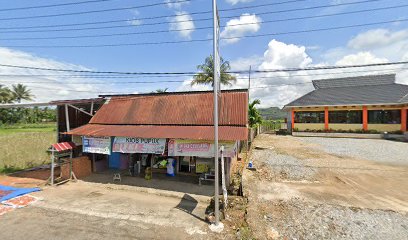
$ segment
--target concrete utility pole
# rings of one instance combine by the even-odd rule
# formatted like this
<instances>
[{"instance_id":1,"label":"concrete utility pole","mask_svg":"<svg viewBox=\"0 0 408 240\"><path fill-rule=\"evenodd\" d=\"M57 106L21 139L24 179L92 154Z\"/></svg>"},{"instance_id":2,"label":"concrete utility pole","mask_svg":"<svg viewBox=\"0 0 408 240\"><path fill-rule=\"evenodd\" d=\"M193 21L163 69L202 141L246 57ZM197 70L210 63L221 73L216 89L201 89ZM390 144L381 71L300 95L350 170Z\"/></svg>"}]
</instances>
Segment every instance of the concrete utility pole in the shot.
<instances>
[{"instance_id":1,"label":"concrete utility pole","mask_svg":"<svg viewBox=\"0 0 408 240\"><path fill-rule=\"evenodd\" d=\"M213 86L214 94L214 151L215 173L215 194L214 198L215 202L215 208L214 212L215 218L215 226L218 226L220 222L219 215L219 164L218 133L218 97L219 91L218 93L219 83L219 65L218 42L218 30L219 26L218 23L217 4L216 0L213 0L213 69L213 74L214 74L213 78L214 82Z\"/></svg>"}]
</instances>

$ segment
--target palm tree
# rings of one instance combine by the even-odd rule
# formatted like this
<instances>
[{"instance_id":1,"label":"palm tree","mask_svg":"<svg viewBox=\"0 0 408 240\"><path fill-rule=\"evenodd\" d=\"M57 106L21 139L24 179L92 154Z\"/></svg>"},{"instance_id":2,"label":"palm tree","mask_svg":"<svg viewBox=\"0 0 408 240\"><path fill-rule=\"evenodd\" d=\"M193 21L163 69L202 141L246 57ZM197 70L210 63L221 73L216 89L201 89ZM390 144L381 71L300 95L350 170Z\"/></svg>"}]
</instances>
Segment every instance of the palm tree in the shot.
<instances>
[{"instance_id":1,"label":"palm tree","mask_svg":"<svg viewBox=\"0 0 408 240\"><path fill-rule=\"evenodd\" d=\"M16 84L18 85L12 85L12 95L15 100L19 103L22 101L20 100L33 100L31 99L35 96L32 95L30 90L25 85L21 84Z\"/></svg>"},{"instance_id":2,"label":"palm tree","mask_svg":"<svg viewBox=\"0 0 408 240\"><path fill-rule=\"evenodd\" d=\"M256 108L255 105L257 105L261 103L259 99L255 99L249 104L248 113L249 119L249 123L250 127L252 127L256 125L262 123L262 117Z\"/></svg>"},{"instance_id":3,"label":"palm tree","mask_svg":"<svg viewBox=\"0 0 408 240\"><path fill-rule=\"evenodd\" d=\"M197 69L201 72L195 75L194 74L194 79L191 83L192 86L198 84L211 84L212 87L214 83L213 75L214 77L214 61L212 55L211 55L205 59L205 63L201 65L197 65ZM225 59L221 58L220 75L220 83L223 85L231 85L233 84L231 83L236 81L236 77L231 75L227 73L231 68L229 62L223 60Z\"/></svg>"},{"instance_id":4,"label":"palm tree","mask_svg":"<svg viewBox=\"0 0 408 240\"><path fill-rule=\"evenodd\" d=\"M163 93L167 92L168 88L163 88L165 89L158 89L155 91L151 93Z\"/></svg>"},{"instance_id":5,"label":"palm tree","mask_svg":"<svg viewBox=\"0 0 408 240\"><path fill-rule=\"evenodd\" d=\"M1 85L0 86L0 103L11 103L13 99L12 93L9 88L5 87Z\"/></svg>"}]
</instances>

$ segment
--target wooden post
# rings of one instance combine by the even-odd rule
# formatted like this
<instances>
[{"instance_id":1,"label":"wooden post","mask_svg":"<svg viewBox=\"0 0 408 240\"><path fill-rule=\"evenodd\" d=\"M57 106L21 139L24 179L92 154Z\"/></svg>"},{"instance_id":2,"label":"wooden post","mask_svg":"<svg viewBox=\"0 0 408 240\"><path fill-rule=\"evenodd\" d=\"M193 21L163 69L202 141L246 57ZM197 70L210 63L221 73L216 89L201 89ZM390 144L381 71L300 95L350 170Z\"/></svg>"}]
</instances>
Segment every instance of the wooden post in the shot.
<instances>
[{"instance_id":1,"label":"wooden post","mask_svg":"<svg viewBox=\"0 0 408 240\"><path fill-rule=\"evenodd\" d=\"M66 129L68 133L70 130L70 126L69 115L68 106L69 105L65 104L65 111L66 125Z\"/></svg>"},{"instance_id":2,"label":"wooden post","mask_svg":"<svg viewBox=\"0 0 408 240\"><path fill-rule=\"evenodd\" d=\"M56 108L56 142L59 143L59 135L60 131L59 126L59 105L57 105Z\"/></svg>"},{"instance_id":3,"label":"wooden post","mask_svg":"<svg viewBox=\"0 0 408 240\"><path fill-rule=\"evenodd\" d=\"M291 128L292 126L292 131L295 127L295 112L294 108L292 108L292 112L291 117L292 120L291 125L292 125Z\"/></svg>"},{"instance_id":4,"label":"wooden post","mask_svg":"<svg viewBox=\"0 0 408 240\"><path fill-rule=\"evenodd\" d=\"M92 153L92 171L95 172L96 172L95 159L95 153Z\"/></svg>"},{"instance_id":5,"label":"wooden post","mask_svg":"<svg viewBox=\"0 0 408 240\"><path fill-rule=\"evenodd\" d=\"M329 130L329 114L328 107L325 107L324 110L324 118L325 126L325 130Z\"/></svg>"},{"instance_id":6,"label":"wooden post","mask_svg":"<svg viewBox=\"0 0 408 240\"><path fill-rule=\"evenodd\" d=\"M94 102L92 100L91 105L90 113L93 117L94 106Z\"/></svg>"},{"instance_id":7,"label":"wooden post","mask_svg":"<svg viewBox=\"0 0 408 240\"><path fill-rule=\"evenodd\" d=\"M54 186L54 151L55 151L52 147L51 162L51 177L50 175L51 179L51 186Z\"/></svg>"},{"instance_id":8,"label":"wooden post","mask_svg":"<svg viewBox=\"0 0 408 240\"><path fill-rule=\"evenodd\" d=\"M70 168L69 179L72 180L73 176L73 159L72 161L73 155L73 150L71 150L70 155Z\"/></svg>"}]
</instances>

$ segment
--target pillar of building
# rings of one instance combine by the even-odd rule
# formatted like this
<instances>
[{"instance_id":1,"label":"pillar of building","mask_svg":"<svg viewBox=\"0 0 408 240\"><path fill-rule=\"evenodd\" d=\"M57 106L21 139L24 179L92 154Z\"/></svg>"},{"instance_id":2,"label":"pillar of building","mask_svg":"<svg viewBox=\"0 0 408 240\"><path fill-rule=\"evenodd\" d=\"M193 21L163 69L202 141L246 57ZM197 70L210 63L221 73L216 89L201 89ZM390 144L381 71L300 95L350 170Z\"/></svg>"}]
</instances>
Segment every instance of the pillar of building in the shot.
<instances>
[{"instance_id":1,"label":"pillar of building","mask_svg":"<svg viewBox=\"0 0 408 240\"><path fill-rule=\"evenodd\" d=\"M328 107L325 107L324 112L324 116L325 130L329 130L329 112Z\"/></svg>"},{"instance_id":2,"label":"pillar of building","mask_svg":"<svg viewBox=\"0 0 408 240\"><path fill-rule=\"evenodd\" d=\"M363 106L363 130L368 130L368 111L367 106Z\"/></svg>"},{"instance_id":3,"label":"pillar of building","mask_svg":"<svg viewBox=\"0 0 408 240\"><path fill-rule=\"evenodd\" d=\"M401 131L405 132L406 130L407 132L407 113L408 109L407 107L403 107L401 110Z\"/></svg>"},{"instance_id":4,"label":"pillar of building","mask_svg":"<svg viewBox=\"0 0 408 240\"><path fill-rule=\"evenodd\" d=\"M295 127L295 112L294 108L292 108L292 112L291 116L292 122L291 121L292 127L292 131Z\"/></svg>"}]
</instances>

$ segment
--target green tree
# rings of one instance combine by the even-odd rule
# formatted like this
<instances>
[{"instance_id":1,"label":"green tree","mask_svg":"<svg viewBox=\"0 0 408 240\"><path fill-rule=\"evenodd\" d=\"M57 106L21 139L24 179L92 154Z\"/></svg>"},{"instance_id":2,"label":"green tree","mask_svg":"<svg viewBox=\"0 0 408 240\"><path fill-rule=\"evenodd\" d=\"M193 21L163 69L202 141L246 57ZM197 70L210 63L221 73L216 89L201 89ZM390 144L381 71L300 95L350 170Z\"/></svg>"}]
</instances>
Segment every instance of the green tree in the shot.
<instances>
[{"instance_id":1,"label":"green tree","mask_svg":"<svg viewBox=\"0 0 408 240\"><path fill-rule=\"evenodd\" d=\"M257 108L255 106L260 104L261 103L259 99L254 99L249 105L248 111L249 119L249 123L250 127L252 127L258 124L262 123L262 117L259 112Z\"/></svg>"},{"instance_id":2,"label":"green tree","mask_svg":"<svg viewBox=\"0 0 408 240\"><path fill-rule=\"evenodd\" d=\"M163 93L167 92L168 88L163 88L165 89L158 89L151 93Z\"/></svg>"},{"instance_id":3,"label":"green tree","mask_svg":"<svg viewBox=\"0 0 408 240\"><path fill-rule=\"evenodd\" d=\"M210 83L212 87L214 83L213 75L214 77L214 63L212 55L211 55L205 59L205 63L197 66L197 69L201 72L195 75L194 74L194 79L191 83L191 85L203 84L205 85ZM233 84L231 83L236 81L236 77L231 75L227 72L231 69L230 64L228 61L224 61L223 57L222 59L221 57L220 76L220 83L223 85L231 85Z\"/></svg>"},{"instance_id":4,"label":"green tree","mask_svg":"<svg viewBox=\"0 0 408 240\"><path fill-rule=\"evenodd\" d=\"M0 86L0 103L12 103L13 99L12 93L9 88L5 87L1 85Z\"/></svg>"},{"instance_id":5,"label":"green tree","mask_svg":"<svg viewBox=\"0 0 408 240\"><path fill-rule=\"evenodd\" d=\"M16 102L21 103L21 100L32 100L34 96L31 94L31 90L28 89L27 86L26 86L22 84L15 84L17 85L12 85L12 95Z\"/></svg>"}]
</instances>

